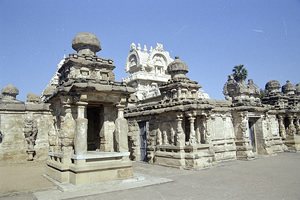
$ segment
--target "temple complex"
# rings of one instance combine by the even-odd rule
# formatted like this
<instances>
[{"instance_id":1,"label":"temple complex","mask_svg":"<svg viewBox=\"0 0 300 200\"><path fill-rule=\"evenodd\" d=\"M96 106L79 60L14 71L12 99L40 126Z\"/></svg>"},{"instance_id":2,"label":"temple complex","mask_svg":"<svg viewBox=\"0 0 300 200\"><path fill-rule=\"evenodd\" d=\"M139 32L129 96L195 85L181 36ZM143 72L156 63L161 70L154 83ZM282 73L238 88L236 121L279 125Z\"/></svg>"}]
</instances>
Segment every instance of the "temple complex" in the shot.
<instances>
[{"instance_id":1,"label":"temple complex","mask_svg":"<svg viewBox=\"0 0 300 200\"><path fill-rule=\"evenodd\" d=\"M11 84L1 89L0 104L0 160L5 161L36 160L47 160L46 173L49 177L59 182L77 185L132 178L133 174L131 161L141 161L186 169L196 169L209 167L228 160L254 160L259 155L273 155L285 151L295 152L300 150L300 84L294 85L288 81L282 87L278 81L272 80L265 84L266 95L262 96L258 87L253 80L235 79L231 73L223 89L225 100L210 99L198 82L188 78L188 64L180 60L178 56L173 60L161 44L149 49L132 43L125 65L125 71L130 74L120 82L115 81L113 60L101 58L95 54L101 50L100 40L93 33L79 33L73 38L72 47L76 52L64 57L57 67L57 71L41 95L28 94L27 102L17 101L18 89Z\"/></svg>"}]
</instances>

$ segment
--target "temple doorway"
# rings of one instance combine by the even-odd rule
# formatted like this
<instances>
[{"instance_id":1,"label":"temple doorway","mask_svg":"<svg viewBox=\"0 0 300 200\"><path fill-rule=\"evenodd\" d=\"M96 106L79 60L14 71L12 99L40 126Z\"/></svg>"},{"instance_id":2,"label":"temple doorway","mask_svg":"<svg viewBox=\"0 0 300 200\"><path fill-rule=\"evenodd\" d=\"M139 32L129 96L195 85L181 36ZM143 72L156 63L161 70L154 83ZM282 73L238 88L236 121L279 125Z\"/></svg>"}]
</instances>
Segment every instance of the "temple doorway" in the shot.
<instances>
[{"instance_id":1,"label":"temple doorway","mask_svg":"<svg viewBox=\"0 0 300 200\"><path fill-rule=\"evenodd\" d=\"M257 152L256 138L255 129L255 121L251 120L250 119L248 123L249 127L249 137L251 141L252 149L253 152Z\"/></svg>"},{"instance_id":2,"label":"temple doorway","mask_svg":"<svg viewBox=\"0 0 300 200\"><path fill-rule=\"evenodd\" d=\"M148 162L147 153L147 134L146 121L141 122L137 123L139 124L139 128L140 142L140 161Z\"/></svg>"},{"instance_id":3,"label":"temple doorway","mask_svg":"<svg viewBox=\"0 0 300 200\"><path fill-rule=\"evenodd\" d=\"M87 107L87 114L88 124L87 143L87 150L90 151L94 151L98 149L100 149L100 132L103 125L103 105L93 105Z\"/></svg>"}]
</instances>

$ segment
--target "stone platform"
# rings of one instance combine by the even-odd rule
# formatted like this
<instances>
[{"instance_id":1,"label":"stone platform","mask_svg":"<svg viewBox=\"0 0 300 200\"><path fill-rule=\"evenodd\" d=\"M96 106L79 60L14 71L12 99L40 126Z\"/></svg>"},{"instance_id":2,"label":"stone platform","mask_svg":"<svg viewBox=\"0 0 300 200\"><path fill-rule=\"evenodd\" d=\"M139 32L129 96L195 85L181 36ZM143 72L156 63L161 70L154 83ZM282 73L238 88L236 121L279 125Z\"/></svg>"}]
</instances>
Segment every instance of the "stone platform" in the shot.
<instances>
[{"instance_id":1,"label":"stone platform","mask_svg":"<svg viewBox=\"0 0 300 200\"><path fill-rule=\"evenodd\" d=\"M128 179L133 177L132 163L129 159L129 152L124 152L120 153L114 152L99 152L91 151L84 155L73 155L70 157L64 157L64 155L60 153L56 153L52 152L48 154L50 159L46 162L46 175L52 179L57 181L61 183L69 183L77 185L96 183L109 181L118 180Z\"/></svg>"}]
</instances>

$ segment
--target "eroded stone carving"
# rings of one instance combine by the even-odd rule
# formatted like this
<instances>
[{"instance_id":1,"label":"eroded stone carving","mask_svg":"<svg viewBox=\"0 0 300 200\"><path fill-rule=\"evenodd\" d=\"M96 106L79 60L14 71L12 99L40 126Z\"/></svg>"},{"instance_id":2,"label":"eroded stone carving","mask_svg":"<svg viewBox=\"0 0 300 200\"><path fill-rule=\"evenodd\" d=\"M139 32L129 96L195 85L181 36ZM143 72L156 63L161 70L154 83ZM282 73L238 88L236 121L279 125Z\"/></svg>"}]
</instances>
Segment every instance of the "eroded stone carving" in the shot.
<instances>
[{"instance_id":1,"label":"eroded stone carving","mask_svg":"<svg viewBox=\"0 0 300 200\"><path fill-rule=\"evenodd\" d=\"M29 93L27 95L27 101L26 102L40 103L41 101L40 97L38 96L40 95Z\"/></svg>"},{"instance_id":2,"label":"eroded stone carving","mask_svg":"<svg viewBox=\"0 0 300 200\"><path fill-rule=\"evenodd\" d=\"M33 157L35 152L34 147L36 139L38 132L37 124L35 120L31 119L26 119L25 122L24 133L27 144L28 142L28 147L27 151L28 155L28 160L31 161L33 160Z\"/></svg>"},{"instance_id":3,"label":"eroded stone carving","mask_svg":"<svg viewBox=\"0 0 300 200\"><path fill-rule=\"evenodd\" d=\"M290 95L294 95L296 90L295 85L291 84L289 80L287 80L285 85L282 86L282 92L285 94Z\"/></svg>"},{"instance_id":4,"label":"eroded stone carving","mask_svg":"<svg viewBox=\"0 0 300 200\"><path fill-rule=\"evenodd\" d=\"M2 100L7 101L12 101L16 100L16 96L19 94L19 90L14 86L11 84L8 85L2 88L1 92L2 96Z\"/></svg>"},{"instance_id":5,"label":"eroded stone carving","mask_svg":"<svg viewBox=\"0 0 300 200\"><path fill-rule=\"evenodd\" d=\"M249 79L247 84L246 85L245 80L235 81L233 77L234 76L229 74L228 79L223 88L223 95L224 93L226 99L228 100L232 100L233 105L238 106L243 106L247 105L256 106L260 106L261 104L260 100L258 97L259 93L260 95L259 89L257 85L253 83L253 79Z\"/></svg>"}]
</instances>

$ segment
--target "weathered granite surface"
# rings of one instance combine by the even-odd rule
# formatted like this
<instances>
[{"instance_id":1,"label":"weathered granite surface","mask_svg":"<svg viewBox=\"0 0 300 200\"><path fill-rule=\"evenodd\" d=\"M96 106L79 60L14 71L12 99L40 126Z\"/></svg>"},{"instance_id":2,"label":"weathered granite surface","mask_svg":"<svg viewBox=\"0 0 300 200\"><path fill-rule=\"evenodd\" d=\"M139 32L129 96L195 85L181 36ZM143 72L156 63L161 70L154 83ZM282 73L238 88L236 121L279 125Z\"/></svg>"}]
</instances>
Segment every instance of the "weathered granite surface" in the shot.
<instances>
[{"instance_id":1,"label":"weathered granite surface","mask_svg":"<svg viewBox=\"0 0 300 200\"><path fill-rule=\"evenodd\" d=\"M78 33L72 41L72 48L78 52L65 57L63 63L59 68L57 74L58 79L56 87L51 95L46 96L45 101L51 103L51 108L54 121L55 132L49 138L49 158L47 161L46 174L53 179L62 183L70 183L75 185L88 184L99 182L130 178L133 176L132 167L129 157L127 140L128 126L123 114L123 109L127 105L128 99L134 90L125 83L115 81L113 60L100 58L95 54L102 49L98 39L93 33Z\"/></svg>"},{"instance_id":2,"label":"weathered granite surface","mask_svg":"<svg viewBox=\"0 0 300 200\"><path fill-rule=\"evenodd\" d=\"M35 95L32 101L23 102L16 99L16 95L19 93L18 89L10 84L10 85L3 88L1 92L4 97L0 102L0 130L1 134L0 147L0 161L13 162L36 159L39 160L45 160L48 155L48 135L54 131L52 120L53 118L49 109L50 104L42 103L37 100ZM29 95L30 99L33 95Z\"/></svg>"}]
</instances>

